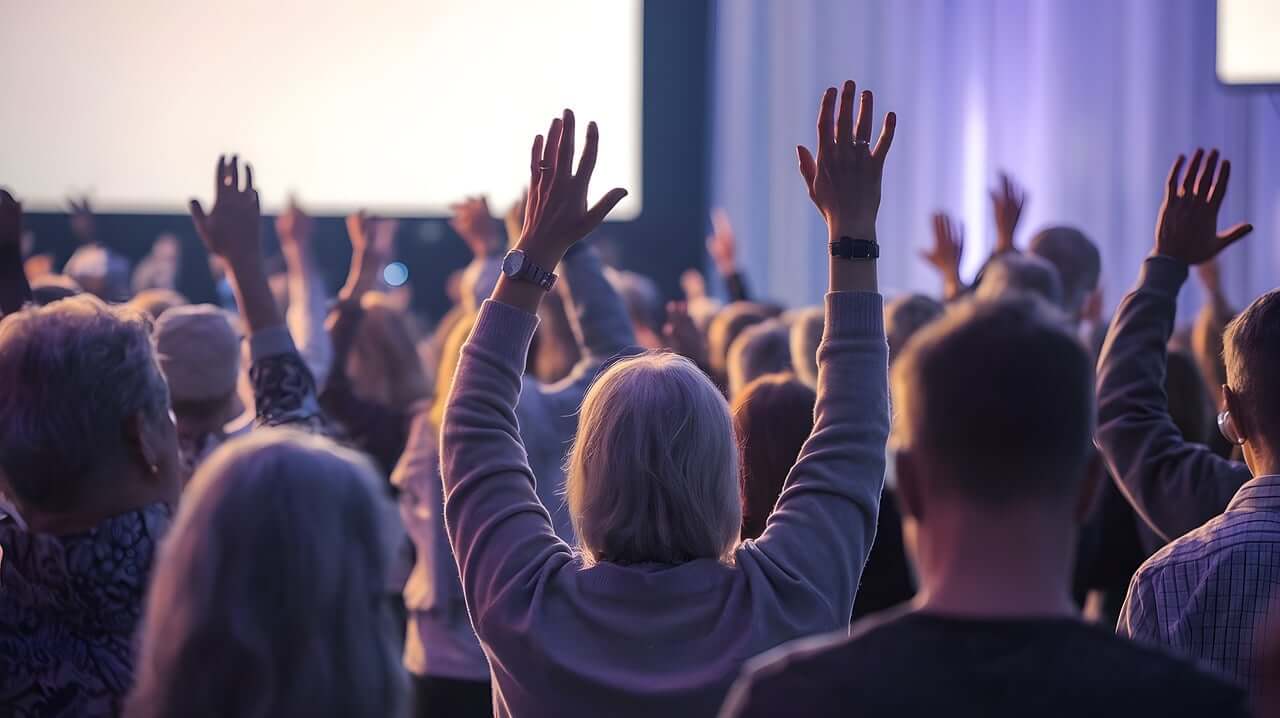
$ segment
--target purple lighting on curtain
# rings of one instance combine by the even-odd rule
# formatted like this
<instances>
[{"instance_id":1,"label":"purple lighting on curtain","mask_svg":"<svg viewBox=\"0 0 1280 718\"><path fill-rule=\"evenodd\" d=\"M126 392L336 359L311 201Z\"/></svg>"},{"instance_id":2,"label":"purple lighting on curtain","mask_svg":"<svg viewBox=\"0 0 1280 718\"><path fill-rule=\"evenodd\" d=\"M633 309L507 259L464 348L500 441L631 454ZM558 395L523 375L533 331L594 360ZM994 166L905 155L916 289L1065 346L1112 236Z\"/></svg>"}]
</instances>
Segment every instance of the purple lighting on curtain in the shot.
<instances>
[{"instance_id":1,"label":"purple lighting on curtain","mask_svg":"<svg viewBox=\"0 0 1280 718\"><path fill-rule=\"evenodd\" d=\"M1036 230L1051 224L1076 224L1098 243L1103 254L1105 298L1111 307L1132 283L1142 257L1149 251L1163 182L1174 156L1199 146L1219 146L1234 165L1232 184L1222 216L1223 225L1248 220L1256 225L1255 235L1223 255L1223 271L1229 297L1238 307L1277 283L1280 262L1280 117L1269 91L1222 87L1215 77L1215 3L1208 0L894 0L722 0L716 5L712 169L712 197L734 219L750 279L765 294L784 301L814 303L820 298L824 262L820 252L796 252L797 242L821 243L825 232L797 177L794 145L814 143L813 115L822 89L850 77L876 93L876 115L893 108L899 115L898 135L887 168L879 229L883 250L881 281L886 291L938 290L938 279L916 256L929 240L929 215L944 209L964 222L967 243L964 269L971 273L984 258L994 238L988 193L1001 169L1010 171L1031 195L1017 236L1022 246ZM1184 311L1199 306L1198 287L1184 293Z\"/></svg>"}]
</instances>

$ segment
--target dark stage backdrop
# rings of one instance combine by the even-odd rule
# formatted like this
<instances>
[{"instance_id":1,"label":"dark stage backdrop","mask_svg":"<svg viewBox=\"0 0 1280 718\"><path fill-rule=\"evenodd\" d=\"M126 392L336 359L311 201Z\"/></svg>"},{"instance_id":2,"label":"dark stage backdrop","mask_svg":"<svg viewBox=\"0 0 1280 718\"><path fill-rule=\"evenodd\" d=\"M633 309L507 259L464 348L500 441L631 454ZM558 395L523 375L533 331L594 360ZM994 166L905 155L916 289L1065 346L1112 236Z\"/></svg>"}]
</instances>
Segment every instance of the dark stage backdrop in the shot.
<instances>
[{"instance_id":1,"label":"dark stage backdrop","mask_svg":"<svg viewBox=\"0 0 1280 718\"><path fill-rule=\"evenodd\" d=\"M605 246L620 266L653 276L668 295L675 296L680 272L689 267L704 267L703 238L707 224L709 0L648 0L644 3L642 149L644 208L636 220L606 224L593 240ZM186 214L106 214L96 217L99 241L135 261L144 255L157 235L171 232L181 239L184 261L178 285L193 303L216 301L205 254ZM470 260L467 250L442 217L403 218L397 241L400 259L409 267L417 311L438 318L448 306L443 287L447 276ZM342 217L317 217L315 239L316 253L331 292L342 283L350 256ZM65 214L33 213L26 216L26 227L36 234L36 251L52 253L59 268L76 248ZM207 201L210 187L174 188L175 209L183 206L192 193ZM268 255L277 253L271 218L263 218ZM542 128L528 128L530 137ZM269 177L269 167L260 172ZM527 161L514 156L512 162Z\"/></svg>"}]
</instances>

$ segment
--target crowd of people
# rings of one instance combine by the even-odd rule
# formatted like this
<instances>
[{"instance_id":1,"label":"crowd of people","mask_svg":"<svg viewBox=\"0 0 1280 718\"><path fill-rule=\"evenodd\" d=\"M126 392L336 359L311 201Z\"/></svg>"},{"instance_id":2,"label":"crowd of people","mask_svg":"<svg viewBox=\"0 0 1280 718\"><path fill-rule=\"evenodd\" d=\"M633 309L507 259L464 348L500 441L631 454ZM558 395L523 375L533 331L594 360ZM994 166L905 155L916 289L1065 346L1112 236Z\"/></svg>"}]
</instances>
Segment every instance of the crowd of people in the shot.
<instances>
[{"instance_id":1,"label":"crowd of people","mask_svg":"<svg viewBox=\"0 0 1280 718\"><path fill-rule=\"evenodd\" d=\"M594 122L580 135L569 109L532 142L528 194L498 221L482 197L455 204L451 224L475 256L448 284L454 307L428 324L381 277L394 256L395 221L355 213L346 223L353 254L346 283L330 298L312 255L312 220L293 203L275 221L282 262L267 261L253 168L235 156L218 158L213 205L189 204L222 304L188 304L177 284L177 241L163 236L136 268L93 236L89 206L77 202L70 217L84 244L59 272L23 238L21 204L0 189L0 714L19 716L725 716L1280 716L1280 289L1236 312L1224 296L1215 258L1253 227L1217 228L1232 166L1214 150L1177 158L1166 182L1151 255L1137 268L1137 283L1109 319L1103 311L1098 247L1073 226L1045 227L1020 249L1016 234L1028 194L1006 175L992 192L996 248L971 285L962 280L963 228L939 214L923 259L938 270L942 293L880 296L876 259L912 252L906 238L878 239L876 218L898 118L888 112L873 143L873 95L847 82L822 94L814 149L796 147L801 179L830 232L826 240L787 240L831 256L824 306L787 308L751 297L728 218L718 212L706 249L728 297L718 300L697 268L682 276L683 296L666 302L651 279L605 264L588 239L626 193L621 187L587 203L600 137ZM1193 322L1178 322L1175 299L1194 266L1211 299Z\"/></svg>"}]
</instances>

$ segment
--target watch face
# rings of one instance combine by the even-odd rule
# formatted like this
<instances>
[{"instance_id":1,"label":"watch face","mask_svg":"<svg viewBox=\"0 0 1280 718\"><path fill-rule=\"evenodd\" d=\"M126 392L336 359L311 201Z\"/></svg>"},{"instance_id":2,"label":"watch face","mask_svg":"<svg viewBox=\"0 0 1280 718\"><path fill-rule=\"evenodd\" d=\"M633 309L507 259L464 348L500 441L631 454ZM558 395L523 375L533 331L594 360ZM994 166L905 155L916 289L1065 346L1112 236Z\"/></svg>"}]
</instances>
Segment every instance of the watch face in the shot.
<instances>
[{"instance_id":1,"label":"watch face","mask_svg":"<svg viewBox=\"0 0 1280 718\"><path fill-rule=\"evenodd\" d=\"M513 251L507 254L503 262L503 273L510 277L515 277L519 275L525 264L526 257L524 253L519 251Z\"/></svg>"}]
</instances>

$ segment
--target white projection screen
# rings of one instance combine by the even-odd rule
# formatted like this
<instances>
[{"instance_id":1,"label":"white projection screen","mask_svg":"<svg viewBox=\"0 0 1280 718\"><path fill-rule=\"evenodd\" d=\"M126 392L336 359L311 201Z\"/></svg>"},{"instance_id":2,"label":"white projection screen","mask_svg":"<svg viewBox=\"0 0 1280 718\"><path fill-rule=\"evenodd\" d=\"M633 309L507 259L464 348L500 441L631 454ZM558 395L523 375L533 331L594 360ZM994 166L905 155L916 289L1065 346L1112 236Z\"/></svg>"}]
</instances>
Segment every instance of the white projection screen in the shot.
<instances>
[{"instance_id":1,"label":"white projection screen","mask_svg":"<svg viewBox=\"0 0 1280 718\"><path fill-rule=\"evenodd\" d=\"M1217 19L1217 73L1220 80L1227 84L1262 85L1280 85L1280 53L1277 49L1277 42L1280 38L1280 0L1218 0Z\"/></svg>"},{"instance_id":2,"label":"white projection screen","mask_svg":"<svg viewBox=\"0 0 1280 718\"><path fill-rule=\"evenodd\" d=\"M14 189L30 211L61 209L68 194L88 194L99 212L183 213L189 196L210 197L217 154L234 152L252 162L266 212L275 212L292 192L315 214L345 213L360 207L387 214L436 215L465 194L488 193L493 210L500 213L527 184L530 143L564 107L572 107L578 118L579 147L589 119L599 122L602 141L590 201L617 185L631 192L610 218L634 218L641 204L642 0L0 0L0 138L0 183Z\"/></svg>"}]
</instances>

